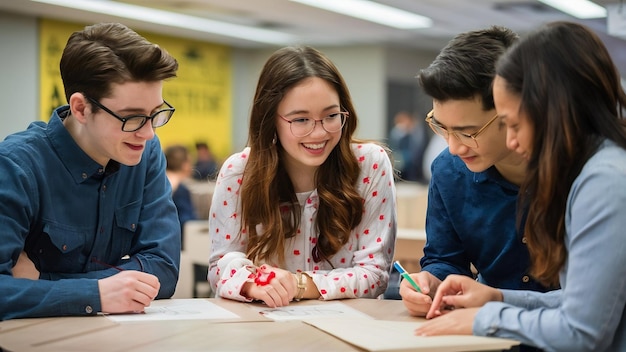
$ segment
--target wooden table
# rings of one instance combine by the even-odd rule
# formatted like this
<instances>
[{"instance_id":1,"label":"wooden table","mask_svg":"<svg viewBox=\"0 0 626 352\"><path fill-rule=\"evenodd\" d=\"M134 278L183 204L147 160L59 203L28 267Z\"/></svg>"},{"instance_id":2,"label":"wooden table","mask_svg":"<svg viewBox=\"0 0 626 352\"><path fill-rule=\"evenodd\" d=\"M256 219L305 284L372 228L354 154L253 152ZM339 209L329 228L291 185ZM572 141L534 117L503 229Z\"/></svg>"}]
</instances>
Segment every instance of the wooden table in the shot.
<instances>
[{"instance_id":1,"label":"wooden table","mask_svg":"<svg viewBox=\"0 0 626 352\"><path fill-rule=\"evenodd\" d=\"M209 298L208 300L240 316L235 320L222 321L210 320L171 320L122 323L116 322L104 316L43 318L33 319L17 319L0 322L0 349L14 352L29 351L203 351L211 350L216 351L362 351L360 349L301 321L275 322L266 318L250 307L252 304L237 302L224 299ZM419 322L423 319L408 316L401 301L368 299L354 299L338 301L378 319ZM294 304L326 304L320 301L302 301Z\"/></svg>"}]
</instances>

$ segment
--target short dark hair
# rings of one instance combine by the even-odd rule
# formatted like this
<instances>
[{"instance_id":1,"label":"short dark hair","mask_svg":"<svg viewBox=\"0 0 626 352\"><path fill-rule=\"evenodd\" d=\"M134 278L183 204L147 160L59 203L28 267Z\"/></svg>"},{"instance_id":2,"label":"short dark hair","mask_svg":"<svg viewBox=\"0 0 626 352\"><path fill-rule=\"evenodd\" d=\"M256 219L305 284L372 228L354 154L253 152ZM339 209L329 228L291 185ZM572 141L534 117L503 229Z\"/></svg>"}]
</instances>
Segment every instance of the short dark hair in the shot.
<instances>
[{"instance_id":1,"label":"short dark hair","mask_svg":"<svg viewBox=\"0 0 626 352\"><path fill-rule=\"evenodd\" d=\"M481 97L484 111L494 109L492 89L492 82L495 75L495 65L499 57L514 43L519 39L518 35L508 28L496 26L486 29L462 33L453 38L441 51L428 68L422 69L417 77L420 85L429 96L438 101L473 99L477 96Z\"/></svg>"},{"instance_id":2,"label":"short dark hair","mask_svg":"<svg viewBox=\"0 0 626 352\"><path fill-rule=\"evenodd\" d=\"M177 76L178 63L168 52L157 45L150 42L126 26L118 23L100 23L85 27L83 30L74 32L69 38L63 52L60 64L60 71L64 86L67 101L73 93L81 92L93 99L98 100L109 95L112 83L120 84L129 81L150 82L163 80Z\"/></svg>"}]
</instances>

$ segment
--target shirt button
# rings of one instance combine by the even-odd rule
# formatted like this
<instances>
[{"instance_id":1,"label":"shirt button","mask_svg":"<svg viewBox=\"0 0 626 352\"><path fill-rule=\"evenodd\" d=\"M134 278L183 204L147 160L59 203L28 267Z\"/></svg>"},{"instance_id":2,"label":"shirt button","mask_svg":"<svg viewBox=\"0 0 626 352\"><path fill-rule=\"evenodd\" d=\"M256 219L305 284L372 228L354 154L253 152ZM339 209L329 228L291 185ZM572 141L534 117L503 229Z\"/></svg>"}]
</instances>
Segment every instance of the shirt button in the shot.
<instances>
[{"instance_id":1,"label":"shirt button","mask_svg":"<svg viewBox=\"0 0 626 352\"><path fill-rule=\"evenodd\" d=\"M133 231L136 227L136 224L132 223L134 224L131 224L131 229L133 229Z\"/></svg>"},{"instance_id":2,"label":"shirt button","mask_svg":"<svg viewBox=\"0 0 626 352\"><path fill-rule=\"evenodd\" d=\"M525 275L522 277L522 281L525 283L529 282L530 279L529 276Z\"/></svg>"},{"instance_id":3,"label":"shirt button","mask_svg":"<svg viewBox=\"0 0 626 352\"><path fill-rule=\"evenodd\" d=\"M85 179L89 176L85 173L81 173L83 174L81 175L83 179Z\"/></svg>"},{"instance_id":4,"label":"shirt button","mask_svg":"<svg viewBox=\"0 0 626 352\"><path fill-rule=\"evenodd\" d=\"M91 306L87 305L85 308L85 312L88 314L91 314L93 312L93 308Z\"/></svg>"},{"instance_id":5,"label":"shirt button","mask_svg":"<svg viewBox=\"0 0 626 352\"><path fill-rule=\"evenodd\" d=\"M105 185L103 185L102 188L103 191L106 191L107 186Z\"/></svg>"},{"instance_id":6,"label":"shirt button","mask_svg":"<svg viewBox=\"0 0 626 352\"><path fill-rule=\"evenodd\" d=\"M62 247L62 250L65 251L67 250L67 245L64 244Z\"/></svg>"},{"instance_id":7,"label":"shirt button","mask_svg":"<svg viewBox=\"0 0 626 352\"><path fill-rule=\"evenodd\" d=\"M101 168L99 169L98 170L99 173L103 173L105 171Z\"/></svg>"},{"instance_id":8,"label":"shirt button","mask_svg":"<svg viewBox=\"0 0 626 352\"><path fill-rule=\"evenodd\" d=\"M522 243L525 244L527 243L527 238L526 237L522 237Z\"/></svg>"}]
</instances>

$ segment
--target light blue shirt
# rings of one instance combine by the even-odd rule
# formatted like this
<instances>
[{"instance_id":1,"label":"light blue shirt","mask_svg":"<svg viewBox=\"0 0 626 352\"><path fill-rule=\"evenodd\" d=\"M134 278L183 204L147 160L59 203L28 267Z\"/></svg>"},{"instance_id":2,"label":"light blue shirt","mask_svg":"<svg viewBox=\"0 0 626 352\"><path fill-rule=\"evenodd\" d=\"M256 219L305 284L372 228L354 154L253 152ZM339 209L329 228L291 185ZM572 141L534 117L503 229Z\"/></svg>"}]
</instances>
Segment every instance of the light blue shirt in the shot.
<instances>
[{"instance_id":1,"label":"light blue shirt","mask_svg":"<svg viewBox=\"0 0 626 352\"><path fill-rule=\"evenodd\" d=\"M490 302L480 309L474 320L473 331L474 335L509 338L550 351L626 351L626 328L624 314L626 299L626 151L608 140L586 164L571 187L566 206L565 224L566 228L565 241L568 257L560 276L561 290L542 294L537 292L502 290L505 302Z\"/></svg>"},{"instance_id":2,"label":"light blue shirt","mask_svg":"<svg viewBox=\"0 0 626 352\"><path fill-rule=\"evenodd\" d=\"M101 310L98 280L116 274L120 270L140 270L157 276L161 286L157 298L166 298L172 295L176 287L180 257L180 227L176 210L171 198L171 188L165 174L165 158L157 138L148 141L140 163L131 167L112 161L104 168L89 157L75 142L62 123L62 119L69 110L65 105L54 112L48 124L40 121L32 123L27 130L10 136L0 145L0 320L22 317L29 317L95 314ZM39 280L20 279L12 277L12 269L23 249L41 274Z\"/></svg>"}]
</instances>

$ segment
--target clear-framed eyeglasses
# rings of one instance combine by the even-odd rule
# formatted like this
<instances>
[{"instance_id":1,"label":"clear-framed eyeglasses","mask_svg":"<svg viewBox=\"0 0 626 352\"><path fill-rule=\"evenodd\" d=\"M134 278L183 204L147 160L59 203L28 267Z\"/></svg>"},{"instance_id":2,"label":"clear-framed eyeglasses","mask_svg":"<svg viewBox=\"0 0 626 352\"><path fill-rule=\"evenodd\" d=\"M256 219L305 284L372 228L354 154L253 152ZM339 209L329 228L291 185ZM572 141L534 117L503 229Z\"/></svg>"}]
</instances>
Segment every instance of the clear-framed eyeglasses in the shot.
<instances>
[{"instance_id":1,"label":"clear-framed eyeglasses","mask_svg":"<svg viewBox=\"0 0 626 352\"><path fill-rule=\"evenodd\" d=\"M471 148L478 148L478 143L477 138L481 133L485 131L487 127L493 123L497 119L498 113L492 118L475 133L469 134L457 131L449 131L444 127L440 125L433 121L433 116L434 112L432 109L427 115L425 120L433 131L436 134L448 141L450 135L452 135L462 144Z\"/></svg>"},{"instance_id":2,"label":"clear-framed eyeglasses","mask_svg":"<svg viewBox=\"0 0 626 352\"><path fill-rule=\"evenodd\" d=\"M307 117L297 117L290 120L279 114L279 117L290 124L290 132L296 137L305 137L313 132L317 123L320 122L324 130L329 133L339 132L345 124L346 120L349 116L349 112L337 112L328 115L322 119L314 119Z\"/></svg>"},{"instance_id":3,"label":"clear-framed eyeglasses","mask_svg":"<svg viewBox=\"0 0 626 352\"><path fill-rule=\"evenodd\" d=\"M153 128L157 128L163 126L168 122L176 109L164 100L164 104L168 107L151 114L150 116L141 114L131 115L123 117L118 115L114 112L97 101L85 95L85 98L95 105L122 122L122 131L127 132L134 132L140 129L150 120Z\"/></svg>"}]
</instances>

